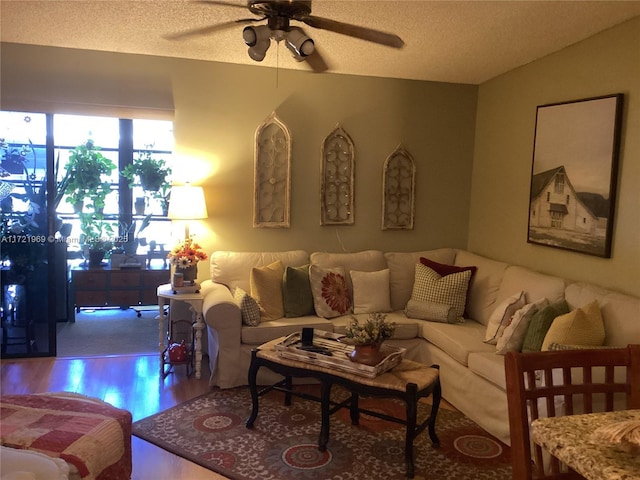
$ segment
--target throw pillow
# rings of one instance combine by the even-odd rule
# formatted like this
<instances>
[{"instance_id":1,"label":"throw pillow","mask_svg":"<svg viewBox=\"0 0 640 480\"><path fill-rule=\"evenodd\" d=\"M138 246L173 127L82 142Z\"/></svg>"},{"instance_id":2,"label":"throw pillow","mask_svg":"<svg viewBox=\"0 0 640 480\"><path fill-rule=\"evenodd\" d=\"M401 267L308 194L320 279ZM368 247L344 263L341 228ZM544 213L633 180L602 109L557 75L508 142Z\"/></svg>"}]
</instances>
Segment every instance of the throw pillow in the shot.
<instances>
[{"instance_id":1,"label":"throw pillow","mask_svg":"<svg viewBox=\"0 0 640 480\"><path fill-rule=\"evenodd\" d=\"M506 299L499 305L495 309L489 319L485 335L485 343L496 345L506 326L516 312L526 304L524 291L520 291L520 292Z\"/></svg>"},{"instance_id":2,"label":"throw pillow","mask_svg":"<svg viewBox=\"0 0 640 480\"><path fill-rule=\"evenodd\" d=\"M425 320L444 323L456 323L458 322L455 309L449 305L422 301L410 299L407 304L405 311L406 317Z\"/></svg>"},{"instance_id":3,"label":"throw pillow","mask_svg":"<svg viewBox=\"0 0 640 480\"><path fill-rule=\"evenodd\" d=\"M477 266L458 266L439 263L429 259L425 257L420 257L420 262L424 265L432 269L442 276L444 276L465 271L471 271L470 282L477 270ZM468 302L468 297L470 293L470 288L467 292L467 297L465 301L465 310L463 315L465 318L469 317L468 313L466 309L466 305Z\"/></svg>"},{"instance_id":4,"label":"throw pillow","mask_svg":"<svg viewBox=\"0 0 640 480\"><path fill-rule=\"evenodd\" d=\"M261 316L261 321L267 321L274 320L284 317L284 312L282 290L282 286L284 271L283 264L279 260L271 264L263 267L253 267L250 274L250 282L251 296L256 299L260 308Z\"/></svg>"},{"instance_id":5,"label":"throw pillow","mask_svg":"<svg viewBox=\"0 0 640 480\"><path fill-rule=\"evenodd\" d=\"M314 303L314 307L317 315L324 318L332 318L352 312L350 295L343 267L327 268L322 268L315 265L311 265L310 270L310 280Z\"/></svg>"},{"instance_id":6,"label":"throw pillow","mask_svg":"<svg viewBox=\"0 0 640 480\"><path fill-rule=\"evenodd\" d=\"M249 326L255 326L259 324L261 320L260 313L260 309L257 302L247 293L241 288L237 287L234 291L234 299L241 311L242 324Z\"/></svg>"},{"instance_id":7,"label":"throw pillow","mask_svg":"<svg viewBox=\"0 0 640 480\"><path fill-rule=\"evenodd\" d=\"M391 311L390 302L389 269L384 269L379 271L370 272L351 270L350 273L353 291L353 313L357 314L364 313L379 313Z\"/></svg>"},{"instance_id":8,"label":"throw pillow","mask_svg":"<svg viewBox=\"0 0 640 480\"><path fill-rule=\"evenodd\" d=\"M569 307L564 299L556 303L551 304L541 309L533 315L529 323L523 344L522 352L531 352L540 351L546 335L554 319L559 316L569 312Z\"/></svg>"},{"instance_id":9,"label":"throw pillow","mask_svg":"<svg viewBox=\"0 0 640 480\"><path fill-rule=\"evenodd\" d=\"M541 351L549 350L549 344L554 343L572 345L599 346L603 344L605 339L605 331L602 317L598 302L595 300L582 308L578 308L564 315L558 316L553 322L546 335L542 344Z\"/></svg>"},{"instance_id":10,"label":"throw pillow","mask_svg":"<svg viewBox=\"0 0 640 480\"><path fill-rule=\"evenodd\" d=\"M557 351L576 350L580 350L603 349L615 349L621 347L615 346L609 346L601 345L597 346L577 345L570 345L554 343L551 343L548 348L549 351Z\"/></svg>"},{"instance_id":11,"label":"throw pillow","mask_svg":"<svg viewBox=\"0 0 640 480\"><path fill-rule=\"evenodd\" d=\"M528 304L524 306L516 312L506 326L496 345L496 354L503 355L510 351L520 351L522 347L527 330L532 317L540 309L545 307L549 304L547 299L543 299L537 302Z\"/></svg>"},{"instance_id":12,"label":"throw pillow","mask_svg":"<svg viewBox=\"0 0 640 480\"><path fill-rule=\"evenodd\" d=\"M453 307L456 317L456 321L460 323L464 322L463 315L464 312L469 281L471 276L471 271L468 270L444 276L440 275L431 268L426 266L421 263L417 263L415 267L415 277L412 295L411 299L421 301L449 305Z\"/></svg>"},{"instance_id":13,"label":"throw pillow","mask_svg":"<svg viewBox=\"0 0 640 480\"><path fill-rule=\"evenodd\" d=\"M283 281L283 304L285 317L298 317L314 314L314 305L309 276L309 264L298 267L286 266Z\"/></svg>"}]
</instances>

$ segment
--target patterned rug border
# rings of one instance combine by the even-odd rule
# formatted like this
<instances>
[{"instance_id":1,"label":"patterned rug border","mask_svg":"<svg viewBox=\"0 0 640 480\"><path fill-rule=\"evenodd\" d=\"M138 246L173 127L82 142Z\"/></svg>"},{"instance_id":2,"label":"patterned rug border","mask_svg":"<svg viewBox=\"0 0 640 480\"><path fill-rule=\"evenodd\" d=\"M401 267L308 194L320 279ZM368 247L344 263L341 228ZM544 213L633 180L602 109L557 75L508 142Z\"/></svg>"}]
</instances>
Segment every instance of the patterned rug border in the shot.
<instances>
[{"instance_id":1,"label":"patterned rug border","mask_svg":"<svg viewBox=\"0 0 640 480\"><path fill-rule=\"evenodd\" d=\"M317 469L330 465L325 478L346 479L375 478L405 478L398 475L399 462L404 473L404 462L393 461L389 464L386 457L391 453L397 457L404 457L404 427L394 423L377 420L365 415L358 426L350 425L348 409L343 409L331 416L332 425L328 449L324 456L317 450L317 434L320 428L319 404L305 410L303 402L311 402L295 396L291 407L284 407L282 392L271 392L260 399L260 411L254 429L245 429L244 423L250 414L251 404L248 386L226 390L215 389L135 422L132 434L171 453L233 480L260 478L278 479L282 478L317 479ZM484 431L462 413L440 408L435 429L441 441L441 447L428 454L416 452L416 480L426 478L451 478L481 480L511 480L510 455L509 448ZM217 428L222 433L236 429L237 436L220 439L226 445L235 445L236 439L255 431L255 442L270 445L268 437L274 429L282 429L273 448L264 447L259 451L235 450L211 449L208 458L193 448L210 445L204 436L202 441L194 442L194 437L200 439L194 422L211 414L197 426L201 429L209 429L218 441ZM366 462L345 463L345 459L357 458L358 446L351 448L333 434L341 429L353 429L353 443L358 436L366 435L380 450L380 456L376 450ZM171 417L182 413L189 419L191 438L182 437L176 425L188 423ZM306 414L306 431L297 432L295 422L300 421L300 412L291 411L297 403ZM422 432L415 441L416 448L433 448L426 432ZM233 411L228 415L234 417L233 425L222 425L226 418L215 414L218 408ZM238 471L239 465L257 463L261 467L260 476L253 471ZM384 464L388 475L381 477L367 463ZM387 399L397 411L392 416L404 411L403 403ZM190 407L203 401L205 409L191 412ZM430 405L421 403L418 409L423 414L429 411ZM361 398L361 407L368 408L362 401L382 402L380 399ZM283 425L280 418L287 414L290 424ZM243 401L230 406L230 399L237 398ZM402 429L401 442L393 430ZM350 450L351 457L345 456L342 449ZM287 438L287 428L291 428L293 434ZM337 476L335 469L344 468ZM206 405L207 400L216 405ZM447 464L445 469L438 462ZM348 471L351 467L359 471Z\"/></svg>"},{"instance_id":2,"label":"patterned rug border","mask_svg":"<svg viewBox=\"0 0 640 480\"><path fill-rule=\"evenodd\" d=\"M168 442L159 438L157 439L151 435L147 435L143 432L136 431L139 425L143 422L151 421L158 417L165 415L170 412L190 405L206 397L210 396L215 392L221 392L221 390L214 390L200 395L184 402L134 422L132 426L132 434L137 437L161 448L173 454L186 459L201 466L206 469L224 476L231 480L245 480L245 478L237 475L231 471L218 466L214 467L194 454L174 446ZM238 387L230 390L238 390L245 387Z\"/></svg>"}]
</instances>

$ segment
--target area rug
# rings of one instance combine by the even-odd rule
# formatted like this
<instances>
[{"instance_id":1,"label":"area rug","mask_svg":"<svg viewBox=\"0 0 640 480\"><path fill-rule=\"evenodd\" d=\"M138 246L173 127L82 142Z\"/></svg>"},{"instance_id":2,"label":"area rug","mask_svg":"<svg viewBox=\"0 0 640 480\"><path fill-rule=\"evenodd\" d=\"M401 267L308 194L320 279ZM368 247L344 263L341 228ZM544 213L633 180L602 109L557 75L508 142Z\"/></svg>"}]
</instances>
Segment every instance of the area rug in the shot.
<instances>
[{"instance_id":1,"label":"area rug","mask_svg":"<svg viewBox=\"0 0 640 480\"><path fill-rule=\"evenodd\" d=\"M295 397L290 407L285 406L282 393L274 391L260 398L259 413L253 429L246 429L245 422L251 411L250 393L246 387L224 390L217 389L187 402L134 423L133 434L162 448L231 479L300 480L384 480L405 478L404 449L405 426L362 414L359 426L351 425L348 409L343 409L331 416L330 437L325 453L316 448L321 420L319 403ZM497 480L511 480L509 448L491 436L459 412L440 408L435 428L442 445L438 448L432 447L427 431L414 440L416 479ZM398 417L404 417L404 404L398 400L361 398L360 407ZM334 387L331 400L340 401L347 397L347 391ZM419 406L419 420L427 417L431 406L421 402Z\"/></svg>"}]
</instances>

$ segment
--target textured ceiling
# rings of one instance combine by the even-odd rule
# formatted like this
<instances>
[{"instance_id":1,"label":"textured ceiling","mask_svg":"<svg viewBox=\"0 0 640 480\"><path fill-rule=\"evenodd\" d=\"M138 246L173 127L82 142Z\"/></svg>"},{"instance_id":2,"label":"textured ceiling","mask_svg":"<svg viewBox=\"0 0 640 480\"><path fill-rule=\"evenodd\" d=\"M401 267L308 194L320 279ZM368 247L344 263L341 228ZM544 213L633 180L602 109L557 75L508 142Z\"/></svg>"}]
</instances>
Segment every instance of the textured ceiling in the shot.
<instances>
[{"instance_id":1,"label":"textured ceiling","mask_svg":"<svg viewBox=\"0 0 640 480\"><path fill-rule=\"evenodd\" d=\"M351 1L313 0L313 15L396 33L405 41L405 48L398 50L303 25L307 34L312 37L332 72L361 75L474 84L479 84L505 72L554 52L606 29L640 15L640 1L430 1L425 0L403 1ZM163 35L252 16L244 9L205 4L184 0L145 0L131 1L97 0L46 1L0 0L1 40L7 42L175 57L242 64L259 65L248 57L240 25L204 36L199 35L183 40L166 40ZM273 44L261 66L308 69L307 64L294 61L283 44ZM236 1L231 3L243 5L247 2Z\"/></svg>"}]
</instances>

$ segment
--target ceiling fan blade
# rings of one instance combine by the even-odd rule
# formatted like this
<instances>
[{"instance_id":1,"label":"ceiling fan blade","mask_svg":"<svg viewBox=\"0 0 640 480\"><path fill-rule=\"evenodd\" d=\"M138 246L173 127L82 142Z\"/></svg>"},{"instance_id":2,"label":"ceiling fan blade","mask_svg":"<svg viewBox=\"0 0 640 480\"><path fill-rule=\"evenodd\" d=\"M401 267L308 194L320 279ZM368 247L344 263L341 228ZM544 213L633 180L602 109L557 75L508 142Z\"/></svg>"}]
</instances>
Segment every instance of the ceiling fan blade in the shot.
<instances>
[{"instance_id":1,"label":"ceiling fan blade","mask_svg":"<svg viewBox=\"0 0 640 480\"><path fill-rule=\"evenodd\" d=\"M405 42L397 35L368 28L345 23L316 16L309 15L303 16L295 19L303 22L312 27L331 31L337 33L346 35L395 48L402 48Z\"/></svg>"},{"instance_id":2,"label":"ceiling fan blade","mask_svg":"<svg viewBox=\"0 0 640 480\"><path fill-rule=\"evenodd\" d=\"M259 18L251 19L241 19L204 27L187 30L170 34L163 35L163 38L170 40L181 40L181 39L197 35L205 35L236 26L240 24L251 23L264 20L264 18Z\"/></svg>"},{"instance_id":3,"label":"ceiling fan blade","mask_svg":"<svg viewBox=\"0 0 640 480\"><path fill-rule=\"evenodd\" d=\"M316 73L322 73L330 69L323 56L316 46L314 52L310 55L305 58L306 62L312 70Z\"/></svg>"},{"instance_id":4,"label":"ceiling fan blade","mask_svg":"<svg viewBox=\"0 0 640 480\"><path fill-rule=\"evenodd\" d=\"M235 8L240 8L246 10L247 8L247 3L245 2L241 3L243 4L234 3L226 1L210 0L195 0L195 3L200 3L204 4L217 5Z\"/></svg>"}]
</instances>

